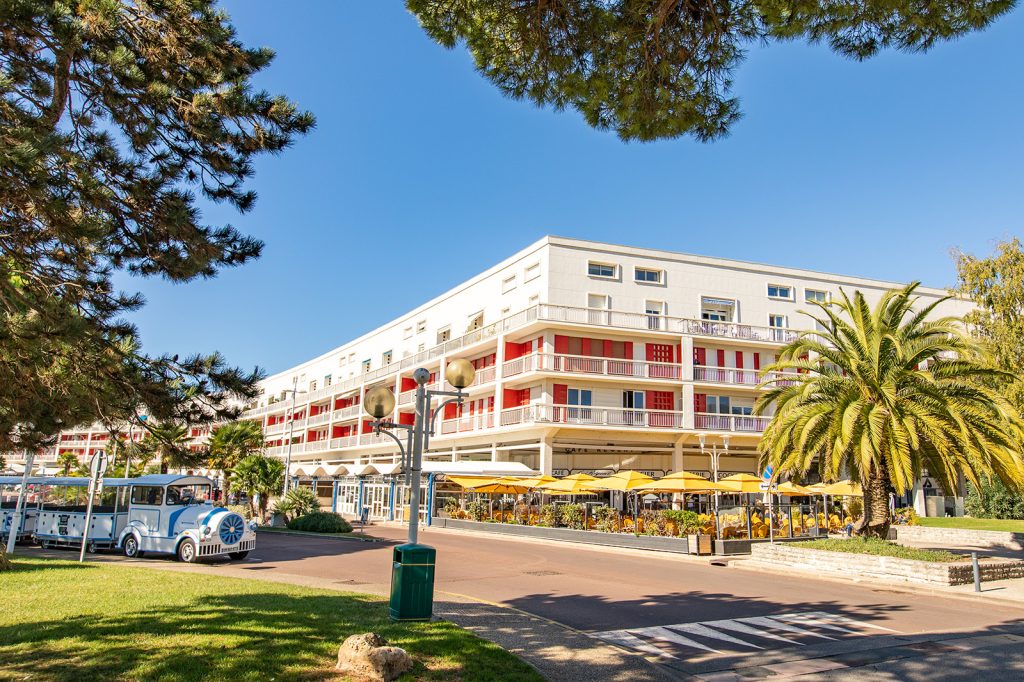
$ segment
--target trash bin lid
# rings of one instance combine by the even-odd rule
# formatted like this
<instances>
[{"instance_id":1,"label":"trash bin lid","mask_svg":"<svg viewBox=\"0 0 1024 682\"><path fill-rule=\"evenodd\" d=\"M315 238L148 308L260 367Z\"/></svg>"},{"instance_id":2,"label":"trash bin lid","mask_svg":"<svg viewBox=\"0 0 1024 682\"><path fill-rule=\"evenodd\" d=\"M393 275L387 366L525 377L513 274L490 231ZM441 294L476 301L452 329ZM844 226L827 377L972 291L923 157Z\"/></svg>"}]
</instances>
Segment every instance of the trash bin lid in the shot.
<instances>
[{"instance_id":1,"label":"trash bin lid","mask_svg":"<svg viewBox=\"0 0 1024 682\"><path fill-rule=\"evenodd\" d=\"M394 547L394 553L395 561L405 564L431 564L435 563L436 553L436 549L430 546L419 544L408 543Z\"/></svg>"}]
</instances>

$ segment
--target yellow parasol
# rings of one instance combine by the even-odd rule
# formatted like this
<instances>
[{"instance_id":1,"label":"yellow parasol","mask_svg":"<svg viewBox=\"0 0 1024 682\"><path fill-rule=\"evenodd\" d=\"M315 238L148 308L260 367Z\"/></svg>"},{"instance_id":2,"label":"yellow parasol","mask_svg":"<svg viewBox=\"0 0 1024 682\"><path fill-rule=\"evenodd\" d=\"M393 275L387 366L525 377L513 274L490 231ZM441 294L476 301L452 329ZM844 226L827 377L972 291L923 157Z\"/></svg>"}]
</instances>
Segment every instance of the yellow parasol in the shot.
<instances>
[{"instance_id":1,"label":"yellow parasol","mask_svg":"<svg viewBox=\"0 0 1024 682\"><path fill-rule=\"evenodd\" d=\"M540 475L518 480L518 485L521 485L531 489L536 488L544 484L557 481L558 479L554 477L546 475Z\"/></svg>"},{"instance_id":2,"label":"yellow parasol","mask_svg":"<svg viewBox=\"0 0 1024 682\"><path fill-rule=\"evenodd\" d=\"M589 483L597 480L595 477L580 473L571 475L555 481L537 486L537 488L549 494L556 495L590 495L595 494Z\"/></svg>"},{"instance_id":3,"label":"yellow parasol","mask_svg":"<svg viewBox=\"0 0 1024 682\"><path fill-rule=\"evenodd\" d=\"M820 491L824 494L835 496L843 496L862 497L863 493L860 485L852 481L847 479L823 487Z\"/></svg>"},{"instance_id":4,"label":"yellow parasol","mask_svg":"<svg viewBox=\"0 0 1024 682\"><path fill-rule=\"evenodd\" d=\"M589 484L589 487L596 490L618 491L623 492L630 491L640 486L653 481L651 477L633 470L624 470L602 479L598 479Z\"/></svg>"},{"instance_id":5,"label":"yellow parasol","mask_svg":"<svg viewBox=\"0 0 1024 682\"><path fill-rule=\"evenodd\" d=\"M787 496L808 496L818 494L815 490L790 482L786 482L778 485L775 491L776 493Z\"/></svg>"},{"instance_id":6,"label":"yellow parasol","mask_svg":"<svg viewBox=\"0 0 1024 682\"><path fill-rule=\"evenodd\" d=\"M724 490L735 493L762 493L766 491L761 488L762 479L756 476L749 474L742 473L729 476L719 481L725 487Z\"/></svg>"},{"instance_id":7,"label":"yellow parasol","mask_svg":"<svg viewBox=\"0 0 1024 682\"><path fill-rule=\"evenodd\" d=\"M668 474L660 480L681 478L684 479L692 479L704 481L709 480L695 473L683 470L678 471Z\"/></svg>"},{"instance_id":8,"label":"yellow parasol","mask_svg":"<svg viewBox=\"0 0 1024 682\"><path fill-rule=\"evenodd\" d=\"M481 484L471 487L472 492L483 493L512 494L522 494L528 492L529 487L522 484L520 479L505 477L488 482L486 481Z\"/></svg>"},{"instance_id":9,"label":"yellow parasol","mask_svg":"<svg viewBox=\"0 0 1024 682\"><path fill-rule=\"evenodd\" d=\"M697 475L685 478L679 477L673 478L667 477L635 487L633 491L639 493L649 492L672 493L703 493L719 491L725 493L730 491L721 484L715 483Z\"/></svg>"},{"instance_id":10,"label":"yellow parasol","mask_svg":"<svg viewBox=\"0 0 1024 682\"><path fill-rule=\"evenodd\" d=\"M484 485L496 483L499 479L492 477L454 476L448 476L447 480L456 484L466 490L470 490L476 487Z\"/></svg>"}]
</instances>

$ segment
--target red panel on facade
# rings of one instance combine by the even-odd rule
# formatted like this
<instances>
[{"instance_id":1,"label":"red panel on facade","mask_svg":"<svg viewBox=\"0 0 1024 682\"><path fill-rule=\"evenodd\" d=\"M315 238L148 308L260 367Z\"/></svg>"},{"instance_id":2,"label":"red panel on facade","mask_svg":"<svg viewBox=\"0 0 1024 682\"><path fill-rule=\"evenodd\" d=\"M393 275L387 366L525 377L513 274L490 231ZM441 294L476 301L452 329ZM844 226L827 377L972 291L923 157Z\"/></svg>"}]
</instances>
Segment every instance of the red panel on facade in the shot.
<instances>
[{"instance_id":1,"label":"red panel on facade","mask_svg":"<svg viewBox=\"0 0 1024 682\"><path fill-rule=\"evenodd\" d=\"M414 390L417 386L415 380L411 377L401 377L400 392L406 392L404 391Z\"/></svg>"},{"instance_id":2,"label":"red panel on facade","mask_svg":"<svg viewBox=\"0 0 1024 682\"><path fill-rule=\"evenodd\" d=\"M658 344L648 343L646 346L646 360L650 362L654 362L671 363L673 356L673 347L669 344Z\"/></svg>"},{"instance_id":3,"label":"red panel on facade","mask_svg":"<svg viewBox=\"0 0 1024 682\"><path fill-rule=\"evenodd\" d=\"M722 349L717 349L717 367L725 367L725 351Z\"/></svg>"},{"instance_id":4,"label":"red panel on facade","mask_svg":"<svg viewBox=\"0 0 1024 682\"><path fill-rule=\"evenodd\" d=\"M744 357L742 351L735 351L736 369L744 369Z\"/></svg>"},{"instance_id":5,"label":"red panel on facade","mask_svg":"<svg viewBox=\"0 0 1024 682\"><path fill-rule=\"evenodd\" d=\"M567 336L561 335L555 335L554 340L554 352L562 354L568 354L569 339Z\"/></svg>"},{"instance_id":6,"label":"red panel on facade","mask_svg":"<svg viewBox=\"0 0 1024 682\"><path fill-rule=\"evenodd\" d=\"M415 413L410 413L400 412L399 415L399 424L409 425L413 425L415 420Z\"/></svg>"},{"instance_id":7,"label":"red panel on facade","mask_svg":"<svg viewBox=\"0 0 1024 682\"><path fill-rule=\"evenodd\" d=\"M646 391L646 399L649 409L660 410L674 410L675 405L674 400L674 393L671 391Z\"/></svg>"},{"instance_id":8,"label":"red panel on facade","mask_svg":"<svg viewBox=\"0 0 1024 682\"><path fill-rule=\"evenodd\" d=\"M454 418L458 416L458 405L454 403L450 403L445 406L443 418L446 419L450 419Z\"/></svg>"},{"instance_id":9,"label":"red panel on facade","mask_svg":"<svg viewBox=\"0 0 1024 682\"><path fill-rule=\"evenodd\" d=\"M553 399L555 404L562 405L566 404L567 400L567 385L561 384L554 384L553 389Z\"/></svg>"},{"instance_id":10,"label":"red panel on facade","mask_svg":"<svg viewBox=\"0 0 1024 682\"><path fill-rule=\"evenodd\" d=\"M365 421L365 419L362 423L362 428L361 433L365 434L367 433L371 433L373 429L371 421Z\"/></svg>"},{"instance_id":11,"label":"red panel on facade","mask_svg":"<svg viewBox=\"0 0 1024 682\"><path fill-rule=\"evenodd\" d=\"M694 347L693 356L693 361L694 365L701 366L706 366L706 349L702 347Z\"/></svg>"},{"instance_id":12,"label":"red panel on facade","mask_svg":"<svg viewBox=\"0 0 1024 682\"><path fill-rule=\"evenodd\" d=\"M694 393L694 408L695 412L701 413L706 412L707 408L707 394Z\"/></svg>"},{"instance_id":13,"label":"red panel on facade","mask_svg":"<svg viewBox=\"0 0 1024 682\"><path fill-rule=\"evenodd\" d=\"M760 370L760 352L753 352L753 370Z\"/></svg>"},{"instance_id":14,"label":"red panel on facade","mask_svg":"<svg viewBox=\"0 0 1024 682\"><path fill-rule=\"evenodd\" d=\"M591 346L591 340L588 338L582 338L581 341L581 355L588 356L592 355Z\"/></svg>"},{"instance_id":15,"label":"red panel on facade","mask_svg":"<svg viewBox=\"0 0 1024 682\"><path fill-rule=\"evenodd\" d=\"M516 359L522 356L522 352L521 345L515 342L507 341L505 345L504 354L504 358L506 361Z\"/></svg>"}]
</instances>

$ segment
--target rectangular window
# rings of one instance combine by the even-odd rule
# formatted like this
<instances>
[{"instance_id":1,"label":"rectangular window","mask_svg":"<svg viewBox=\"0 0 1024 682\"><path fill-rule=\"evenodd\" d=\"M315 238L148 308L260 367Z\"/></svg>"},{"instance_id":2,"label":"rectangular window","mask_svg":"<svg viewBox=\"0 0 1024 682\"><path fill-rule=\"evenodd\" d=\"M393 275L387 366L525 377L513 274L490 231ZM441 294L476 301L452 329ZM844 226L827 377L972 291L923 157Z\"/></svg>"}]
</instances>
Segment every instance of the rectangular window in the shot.
<instances>
[{"instance_id":1,"label":"rectangular window","mask_svg":"<svg viewBox=\"0 0 1024 682\"><path fill-rule=\"evenodd\" d=\"M483 310L473 315L469 316L469 322L467 328L467 332L472 331L479 329L483 326L484 320L484 315Z\"/></svg>"},{"instance_id":2,"label":"rectangular window","mask_svg":"<svg viewBox=\"0 0 1024 682\"><path fill-rule=\"evenodd\" d=\"M628 409L635 409L640 410L644 409L645 401L645 393L642 391L629 390L623 391L622 400L622 407Z\"/></svg>"},{"instance_id":3,"label":"rectangular window","mask_svg":"<svg viewBox=\"0 0 1024 682\"><path fill-rule=\"evenodd\" d=\"M332 385L332 376L333 375L329 374L324 376L324 383L325 387L328 387Z\"/></svg>"},{"instance_id":4,"label":"rectangular window","mask_svg":"<svg viewBox=\"0 0 1024 682\"><path fill-rule=\"evenodd\" d=\"M403 339L408 339L412 338L413 334L413 327L411 326L407 326L403 331Z\"/></svg>"},{"instance_id":5,"label":"rectangular window","mask_svg":"<svg viewBox=\"0 0 1024 682\"><path fill-rule=\"evenodd\" d=\"M517 276L513 275L502 280L501 286L501 290L503 294L511 291L516 288L516 277Z\"/></svg>"},{"instance_id":6,"label":"rectangular window","mask_svg":"<svg viewBox=\"0 0 1024 682\"><path fill-rule=\"evenodd\" d=\"M511 310L510 306L506 306L501 309L500 315L503 318L509 315Z\"/></svg>"},{"instance_id":7,"label":"rectangular window","mask_svg":"<svg viewBox=\"0 0 1024 682\"><path fill-rule=\"evenodd\" d=\"M593 277L597 277L611 279L615 278L617 266L613 264L597 262L592 261L588 263L588 274Z\"/></svg>"},{"instance_id":8,"label":"rectangular window","mask_svg":"<svg viewBox=\"0 0 1024 682\"><path fill-rule=\"evenodd\" d=\"M726 299L721 299L709 297L702 297L701 306L701 319L713 322L735 322L735 301Z\"/></svg>"},{"instance_id":9,"label":"rectangular window","mask_svg":"<svg viewBox=\"0 0 1024 682\"><path fill-rule=\"evenodd\" d=\"M317 382L318 381L315 380L311 381L309 387L308 391L312 392L317 390Z\"/></svg>"},{"instance_id":10,"label":"rectangular window","mask_svg":"<svg viewBox=\"0 0 1024 682\"><path fill-rule=\"evenodd\" d=\"M392 363L393 352L390 349L382 354L382 366L386 366Z\"/></svg>"},{"instance_id":11,"label":"rectangular window","mask_svg":"<svg viewBox=\"0 0 1024 682\"><path fill-rule=\"evenodd\" d=\"M769 326L775 328L783 329L787 327L786 320L786 316L778 314L769 314Z\"/></svg>"},{"instance_id":12,"label":"rectangular window","mask_svg":"<svg viewBox=\"0 0 1024 682\"><path fill-rule=\"evenodd\" d=\"M419 343L417 347L417 352L423 352L425 349L425 343Z\"/></svg>"},{"instance_id":13,"label":"rectangular window","mask_svg":"<svg viewBox=\"0 0 1024 682\"><path fill-rule=\"evenodd\" d=\"M436 337L438 345L439 344L449 341L451 333L450 326L447 326L443 328L438 330Z\"/></svg>"},{"instance_id":14,"label":"rectangular window","mask_svg":"<svg viewBox=\"0 0 1024 682\"><path fill-rule=\"evenodd\" d=\"M362 373L366 373L370 371L372 362L371 359L367 359L362 361L361 368Z\"/></svg>"},{"instance_id":15,"label":"rectangular window","mask_svg":"<svg viewBox=\"0 0 1024 682\"><path fill-rule=\"evenodd\" d=\"M427 320L419 320L416 325L416 332L417 334L425 332L427 328Z\"/></svg>"},{"instance_id":16,"label":"rectangular window","mask_svg":"<svg viewBox=\"0 0 1024 682\"><path fill-rule=\"evenodd\" d=\"M524 271L524 282L528 282L536 278L540 275L540 263L535 263L531 265L526 267Z\"/></svg>"},{"instance_id":17,"label":"rectangular window","mask_svg":"<svg viewBox=\"0 0 1024 682\"><path fill-rule=\"evenodd\" d=\"M606 310L610 308L610 297L602 294L588 294L588 308L592 308Z\"/></svg>"},{"instance_id":18,"label":"rectangular window","mask_svg":"<svg viewBox=\"0 0 1024 682\"><path fill-rule=\"evenodd\" d=\"M138 505L157 506L161 505L163 497L163 488L159 486L132 486L131 501L133 505Z\"/></svg>"},{"instance_id":19,"label":"rectangular window","mask_svg":"<svg viewBox=\"0 0 1024 682\"><path fill-rule=\"evenodd\" d=\"M530 306L537 305L539 302L539 294L535 294L531 296L530 296L528 300L528 305Z\"/></svg>"},{"instance_id":20,"label":"rectangular window","mask_svg":"<svg viewBox=\"0 0 1024 682\"><path fill-rule=\"evenodd\" d=\"M592 405L592 391L584 389L568 389L566 403L571 406L579 406L567 408L566 418L570 421L588 421L591 417L591 409L585 409Z\"/></svg>"},{"instance_id":21,"label":"rectangular window","mask_svg":"<svg viewBox=\"0 0 1024 682\"><path fill-rule=\"evenodd\" d=\"M663 317L665 309L665 304L661 301L645 301L645 313L647 316L647 321L648 329L653 330L659 330L663 328Z\"/></svg>"},{"instance_id":22,"label":"rectangular window","mask_svg":"<svg viewBox=\"0 0 1024 682\"><path fill-rule=\"evenodd\" d=\"M717 413L717 396L708 395L706 398L706 412L712 414Z\"/></svg>"},{"instance_id":23,"label":"rectangular window","mask_svg":"<svg viewBox=\"0 0 1024 682\"><path fill-rule=\"evenodd\" d=\"M652 283L661 283L663 272L660 270L636 267L635 270L635 282Z\"/></svg>"},{"instance_id":24,"label":"rectangular window","mask_svg":"<svg viewBox=\"0 0 1024 682\"><path fill-rule=\"evenodd\" d=\"M805 301L808 302L826 303L828 300L828 292L819 290L809 289L805 289Z\"/></svg>"},{"instance_id":25,"label":"rectangular window","mask_svg":"<svg viewBox=\"0 0 1024 682\"><path fill-rule=\"evenodd\" d=\"M767 288L768 297L773 299L792 300L793 294L793 288L787 285L769 284L768 283Z\"/></svg>"}]
</instances>

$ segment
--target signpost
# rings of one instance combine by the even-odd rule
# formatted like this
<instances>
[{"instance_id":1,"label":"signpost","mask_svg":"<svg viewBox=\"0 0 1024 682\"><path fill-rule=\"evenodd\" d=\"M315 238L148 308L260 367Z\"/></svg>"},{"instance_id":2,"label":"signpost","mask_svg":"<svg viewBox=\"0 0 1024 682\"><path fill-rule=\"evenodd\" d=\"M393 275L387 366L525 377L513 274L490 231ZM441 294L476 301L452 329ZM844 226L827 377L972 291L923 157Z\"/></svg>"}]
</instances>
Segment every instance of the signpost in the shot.
<instances>
[{"instance_id":1,"label":"signpost","mask_svg":"<svg viewBox=\"0 0 1024 682\"><path fill-rule=\"evenodd\" d=\"M90 464L90 480L88 491L87 509L80 553L79 562L83 561L89 541L89 535L95 496L102 493L102 478L106 471L108 463L108 456L104 449L93 455Z\"/></svg>"},{"instance_id":2,"label":"signpost","mask_svg":"<svg viewBox=\"0 0 1024 682\"><path fill-rule=\"evenodd\" d=\"M28 482L34 462L34 451L26 449L24 470L16 506L15 512L13 516L6 550L8 554L13 554L17 538L21 530L21 527L24 521L24 509L26 501Z\"/></svg>"}]
</instances>

